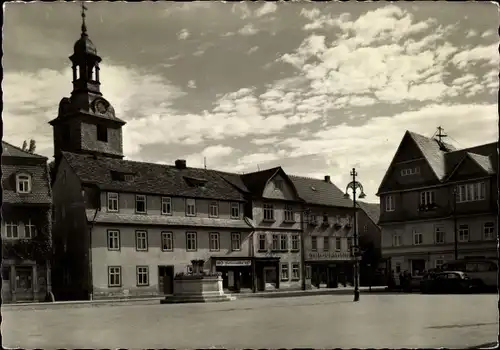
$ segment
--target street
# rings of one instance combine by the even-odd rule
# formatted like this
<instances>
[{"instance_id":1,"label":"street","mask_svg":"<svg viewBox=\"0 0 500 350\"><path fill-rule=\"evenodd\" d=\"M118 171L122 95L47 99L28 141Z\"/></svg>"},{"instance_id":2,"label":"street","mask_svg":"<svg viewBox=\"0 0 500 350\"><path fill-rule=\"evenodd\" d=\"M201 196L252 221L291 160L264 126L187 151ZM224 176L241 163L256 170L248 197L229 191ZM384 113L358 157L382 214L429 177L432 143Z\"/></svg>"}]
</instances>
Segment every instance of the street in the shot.
<instances>
[{"instance_id":1,"label":"street","mask_svg":"<svg viewBox=\"0 0 500 350\"><path fill-rule=\"evenodd\" d=\"M162 305L81 306L76 308L20 309L2 310L3 321L2 328L3 344L7 347L40 348L205 348L210 346L230 348L286 348L301 347L324 348L378 348L425 347L464 348L495 341L498 333L497 295L392 295L388 294L372 295L362 294L360 302L353 304L351 295L331 295L269 299L247 299L221 303Z\"/></svg>"}]
</instances>

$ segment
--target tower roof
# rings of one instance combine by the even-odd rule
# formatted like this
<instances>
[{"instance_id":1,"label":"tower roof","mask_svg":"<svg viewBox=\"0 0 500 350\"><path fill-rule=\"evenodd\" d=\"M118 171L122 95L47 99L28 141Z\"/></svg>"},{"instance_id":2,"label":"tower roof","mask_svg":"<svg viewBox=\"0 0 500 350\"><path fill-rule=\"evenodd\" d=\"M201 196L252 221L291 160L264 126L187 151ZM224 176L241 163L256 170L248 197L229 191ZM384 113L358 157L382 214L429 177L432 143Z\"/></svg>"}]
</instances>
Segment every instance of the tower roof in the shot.
<instances>
[{"instance_id":1,"label":"tower roof","mask_svg":"<svg viewBox=\"0 0 500 350\"><path fill-rule=\"evenodd\" d=\"M75 42L74 47L74 54L88 54L97 55L97 50L95 46L88 36L87 31L85 20L86 15L85 14L86 8L83 2L81 4L82 8L81 15L82 19L81 32L81 37Z\"/></svg>"}]
</instances>

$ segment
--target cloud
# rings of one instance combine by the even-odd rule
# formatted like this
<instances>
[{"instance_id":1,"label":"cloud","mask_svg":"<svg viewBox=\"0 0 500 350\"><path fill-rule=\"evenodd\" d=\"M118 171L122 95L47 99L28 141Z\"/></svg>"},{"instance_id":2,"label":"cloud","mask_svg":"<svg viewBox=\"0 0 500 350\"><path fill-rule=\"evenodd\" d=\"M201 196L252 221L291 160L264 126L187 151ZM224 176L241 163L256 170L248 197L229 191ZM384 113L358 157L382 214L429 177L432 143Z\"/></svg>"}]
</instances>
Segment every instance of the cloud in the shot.
<instances>
[{"instance_id":1,"label":"cloud","mask_svg":"<svg viewBox=\"0 0 500 350\"><path fill-rule=\"evenodd\" d=\"M177 36L179 40L186 40L190 35L189 31L186 29L182 29L181 31L177 33Z\"/></svg>"},{"instance_id":2,"label":"cloud","mask_svg":"<svg viewBox=\"0 0 500 350\"><path fill-rule=\"evenodd\" d=\"M498 45L499 44L495 43L490 45L483 45L477 46L468 50L462 50L458 53L453 56L452 61L459 69L463 69L467 67L471 64L476 64L482 61L487 61L485 62L491 65L498 66L499 61L498 50Z\"/></svg>"},{"instance_id":3,"label":"cloud","mask_svg":"<svg viewBox=\"0 0 500 350\"><path fill-rule=\"evenodd\" d=\"M248 24L246 25L238 31L239 34L247 36L255 35L258 31L252 24Z\"/></svg>"},{"instance_id":4,"label":"cloud","mask_svg":"<svg viewBox=\"0 0 500 350\"><path fill-rule=\"evenodd\" d=\"M485 38L493 35L494 33L494 31L492 30L488 30L486 31L481 34L481 38Z\"/></svg>"},{"instance_id":5,"label":"cloud","mask_svg":"<svg viewBox=\"0 0 500 350\"><path fill-rule=\"evenodd\" d=\"M474 37L478 35L477 31L476 31L472 29L468 31L466 37L466 38L470 38Z\"/></svg>"},{"instance_id":6,"label":"cloud","mask_svg":"<svg viewBox=\"0 0 500 350\"><path fill-rule=\"evenodd\" d=\"M276 3L272 2L267 2L254 12L257 17L260 17L268 14L273 13L277 10L277 6Z\"/></svg>"},{"instance_id":7,"label":"cloud","mask_svg":"<svg viewBox=\"0 0 500 350\"><path fill-rule=\"evenodd\" d=\"M193 89L195 89L197 87L196 84L195 80L189 80L187 84L187 87Z\"/></svg>"},{"instance_id":8,"label":"cloud","mask_svg":"<svg viewBox=\"0 0 500 350\"><path fill-rule=\"evenodd\" d=\"M259 146L273 144L278 142L280 138L276 137L268 137L270 138L260 139L253 139L250 141L254 144Z\"/></svg>"},{"instance_id":9,"label":"cloud","mask_svg":"<svg viewBox=\"0 0 500 350\"><path fill-rule=\"evenodd\" d=\"M258 46L254 46L248 50L247 54L251 54L257 51L259 48Z\"/></svg>"},{"instance_id":10,"label":"cloud","mask_svg":"<svg viewBox=\"0 0 500 350\"><path fill-rule=\"evenodd\" d=\"M239 2L232 5L231 11L235 14L241 19L245 19L251 16L252 12L249 7L247 3L243 2Z\"/></svg>"}]
</instances>

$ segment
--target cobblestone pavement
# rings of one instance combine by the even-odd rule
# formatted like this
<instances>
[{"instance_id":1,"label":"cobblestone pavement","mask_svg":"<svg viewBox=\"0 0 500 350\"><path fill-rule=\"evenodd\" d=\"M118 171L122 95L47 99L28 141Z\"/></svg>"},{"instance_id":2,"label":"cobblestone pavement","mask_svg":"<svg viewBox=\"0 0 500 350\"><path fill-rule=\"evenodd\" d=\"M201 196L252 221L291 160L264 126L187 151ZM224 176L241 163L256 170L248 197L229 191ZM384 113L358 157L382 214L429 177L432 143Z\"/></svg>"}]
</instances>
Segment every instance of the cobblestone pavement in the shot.
<instances>
[{"instance_id":1,"label":"cobblestone pavement","mask_svg":"<svg viewBox=\"0 0 500 350\"><path fill-rule=\"evenodd\" d=\"M331 295L274 299L244 299L231 302L203 304L95 306L89 307L34 310L2 310L2 332L4 347L47 348L206 348L211 346L230 348L277 348L281 347L346 348L368 348L433 347L464 348L495 341L498 334L498 298L494 295L362 295L359 303L353 303L351 295Z\"/></svg>"}]
</instances>

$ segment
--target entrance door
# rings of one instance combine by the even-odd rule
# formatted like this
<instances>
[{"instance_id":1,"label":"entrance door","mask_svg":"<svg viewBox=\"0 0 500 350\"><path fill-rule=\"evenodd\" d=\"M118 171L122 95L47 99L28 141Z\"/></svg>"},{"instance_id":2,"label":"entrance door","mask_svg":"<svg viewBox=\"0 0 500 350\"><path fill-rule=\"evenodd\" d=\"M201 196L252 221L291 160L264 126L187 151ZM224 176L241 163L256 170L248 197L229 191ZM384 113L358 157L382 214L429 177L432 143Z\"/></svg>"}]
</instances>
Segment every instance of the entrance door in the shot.
<instances>
[{"instance_id":1,"label":"entrance door","mask_svg":"<svg viewBox=\"0 0 500 350\"><path fill-rule=\"evenodd\" d=\"M33 268L30 266L16 266L16 295L19 300L25 299L24 300L33 298Z\"/></svg>"},{"instance_id":2,"label":"entrance door","mask_svg":"<svg viewBox=\"0 0 500 350\"><path fill-rule=\"evenodd\" d=\"M158 266L158 276L159 292L164 294L166 295L173 294L173 293L174 266Z\"/></svg>"},{"instance_id":3,"label":"entrance door","mask_svg":"<svg viewBox=\"0 0 500 350\"><path fill-rule=\"evenodd\" d=\"M414 260L411 260L411 270L412 276L421 275L425 269L425 260L423 259L418 259Z\"/></svg>"}]
</instances>

